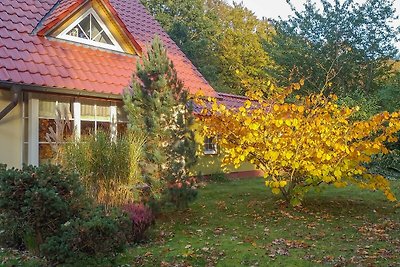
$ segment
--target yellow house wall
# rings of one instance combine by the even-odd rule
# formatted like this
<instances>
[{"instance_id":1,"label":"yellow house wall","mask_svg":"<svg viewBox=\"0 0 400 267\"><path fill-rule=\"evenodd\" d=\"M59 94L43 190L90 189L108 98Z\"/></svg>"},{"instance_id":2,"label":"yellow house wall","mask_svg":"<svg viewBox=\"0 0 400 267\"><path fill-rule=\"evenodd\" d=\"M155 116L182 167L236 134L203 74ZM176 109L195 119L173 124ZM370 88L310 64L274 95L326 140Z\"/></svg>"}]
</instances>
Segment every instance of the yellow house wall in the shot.
<instances>
[{"instance_id":1,"label":"yellow house wall","mask_svg":"<svg viewBox=\"0 0 400 267\"><path fill-rule=\"evenodd\" d=\"M22 133L23 135L22 126L22 105L18 104L15 108L0 121L0 163L9 165L7 167L15 167L20 168L22 165ZM0 110L3 110L10 102L12 98L12 94L8 91L0 89Z\"/></svg>"},{"instance_id":2,"label":"yellow house wall","mask_svg":"<svg viewBox=\"0 0 400 267\"><path fill-rule=\"evenodd\" d=\"M245 162L237 169L232 166L227 166L222 169L221 164L223 157L223 153L219 151L218 155L205 155L203 151L203 138L196 131L197 125L194 126L196 144L198 144L197 151L198 160L195 166L191 170L193 175L207 175L219 173L225 173L227 174L235 172L253 171L255 170L254 165L249 163Z\"/></svg>"}]
</instances>

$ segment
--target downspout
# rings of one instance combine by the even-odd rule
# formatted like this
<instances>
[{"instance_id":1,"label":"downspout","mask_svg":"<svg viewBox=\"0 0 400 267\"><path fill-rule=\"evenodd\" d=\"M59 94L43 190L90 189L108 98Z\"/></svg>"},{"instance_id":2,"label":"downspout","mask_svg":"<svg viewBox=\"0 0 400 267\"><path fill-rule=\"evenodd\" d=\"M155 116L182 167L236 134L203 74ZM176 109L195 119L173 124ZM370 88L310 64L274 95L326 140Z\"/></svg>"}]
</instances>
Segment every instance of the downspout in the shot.
<instances>
[{"instance_id":1,"label":"downspout","mask_svg":"<svg viewBox=\"0 0 400 267\"><path fill-rule=\"evenodd\" d=\"M13 86L10 91L14 94L13 95L11 102L1 111L0 112L0 121L17 106L21 92L21 87L17 86Z\"/></svg>"}]
</instances>

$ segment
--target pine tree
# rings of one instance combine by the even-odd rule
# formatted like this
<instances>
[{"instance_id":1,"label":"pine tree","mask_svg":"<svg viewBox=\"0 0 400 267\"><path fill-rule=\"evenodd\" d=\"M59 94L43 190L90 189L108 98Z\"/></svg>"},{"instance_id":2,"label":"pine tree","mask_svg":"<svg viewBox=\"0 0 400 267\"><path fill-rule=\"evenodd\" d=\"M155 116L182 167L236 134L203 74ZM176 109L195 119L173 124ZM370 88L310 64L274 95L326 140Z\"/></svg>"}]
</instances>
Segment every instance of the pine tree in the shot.
<instances>
[{"instance_id":1,"label":"pine tree","mask_svg":"<svg viewBox=\"0 0 400 267\"><path fill-rule=\"evenodd\" d=\"M192 105L188 93L179 79L172 62L168 59L167 52L160 38L156 37L153 41L142 61L137 66L137 71L133 76L131 84L124 94L124 104L128 114L131 130L134 134L145 135L147 140L144 149L143 159L140 163L144 182L149 185L153 196L160 197L162 193L167 196L169 201L173 202L178 208L187 206L188 202L192 200L195 195L190 182L189 169L196 161L196 153L194 137L191 127L194 121Z\"/></svg>"}]
</instances>

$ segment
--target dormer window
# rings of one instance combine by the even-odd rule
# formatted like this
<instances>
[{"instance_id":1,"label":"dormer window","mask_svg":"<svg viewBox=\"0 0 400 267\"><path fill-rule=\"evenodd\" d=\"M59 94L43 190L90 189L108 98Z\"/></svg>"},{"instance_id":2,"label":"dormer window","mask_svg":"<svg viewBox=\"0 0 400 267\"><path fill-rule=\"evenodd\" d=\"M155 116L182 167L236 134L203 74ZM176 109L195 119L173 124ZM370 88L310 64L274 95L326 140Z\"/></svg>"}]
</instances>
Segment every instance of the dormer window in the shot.
<instances>
[{"instance_id":1,"label":"dormer window","mask_svg":"<svg viewBox=\"0 0 400 267\"><path fill-rule=\"evenodd\" d=\"M92 8L91 8L76 20L78 21L73 23L61 32L57 37L61 39L68 40L81 43L104 48L118 51L123 52L123 50L105 24Z\"/></svg>"}]
</instances>

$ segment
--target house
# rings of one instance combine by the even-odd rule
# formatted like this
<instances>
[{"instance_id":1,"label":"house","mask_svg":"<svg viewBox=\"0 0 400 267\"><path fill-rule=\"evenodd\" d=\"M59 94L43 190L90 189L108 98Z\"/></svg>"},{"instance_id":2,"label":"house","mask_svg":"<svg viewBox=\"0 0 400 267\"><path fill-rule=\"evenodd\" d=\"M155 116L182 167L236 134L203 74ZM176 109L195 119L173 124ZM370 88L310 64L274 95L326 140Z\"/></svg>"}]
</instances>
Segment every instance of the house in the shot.
<instances>
[{"instance_id":1,"label":"house","mask_svg":"<svg viewBox=\"0 0 400 267\"><path fill-rule=\"evenodd\" d=\"M109 129L115 133L127 127L127 119L122 107L121 93L129 83L137 62L145 51L147 46L157 34L167 47L169 57L174 63L179 77L184 83L186 89L193 94L201 89L207 96L219 97L223 101L233 104L243 101L239 97L217 93L138 0L1 0L0 5L0 162L10 166L19 167L23 164L38 165L49 157L50 147L45 138L48 128L54 124L56 106L65 105L69 111L69 115L73 122L72 132L78 136L102 129ZM205 154L211 154L202 161L203 165L210 161L216 166L216 148L213 140L207 140Z\"/></svg>"}]
</instances>

